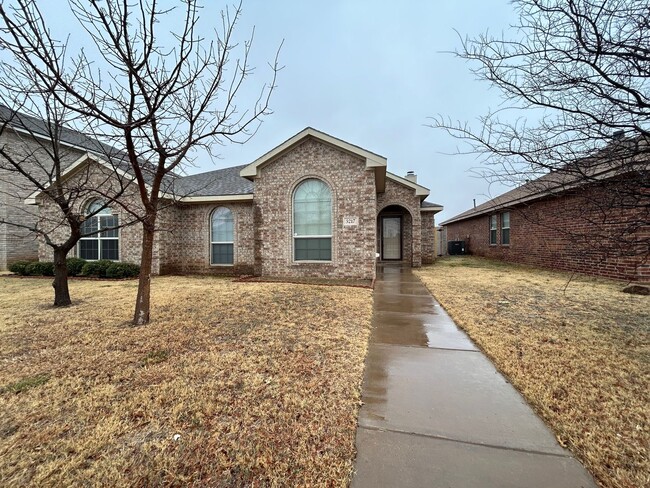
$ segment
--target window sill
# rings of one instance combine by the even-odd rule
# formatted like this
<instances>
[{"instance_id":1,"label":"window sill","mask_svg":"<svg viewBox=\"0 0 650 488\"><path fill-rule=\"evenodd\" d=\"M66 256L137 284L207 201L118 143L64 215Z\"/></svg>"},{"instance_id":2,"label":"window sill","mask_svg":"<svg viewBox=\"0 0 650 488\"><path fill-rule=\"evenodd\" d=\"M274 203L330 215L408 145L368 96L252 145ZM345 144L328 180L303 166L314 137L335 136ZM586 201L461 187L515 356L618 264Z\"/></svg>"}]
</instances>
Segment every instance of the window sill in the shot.
<instances>
[{"instance_id":1,"label":"window sill","mask_svg":"<svg viewBox=\"0 0 650 488\"><path fill-rule=\"evenodd\" d=\"M223 267L234 267L234 263L232 264L210 264L210 267L222 268Z\"/></svg>"},{"instance_id":2,"label":"window sill","mask_svg":"<svg viewBox=\"0 0 650 488\"><path fill-rule=\"evenodd\" d=\"M311 264L331 264L334 262L330 260L329 261L321 260L301 260L299 261L294 261L293 260L292 265Z\"/></svg>"}]
</instances>

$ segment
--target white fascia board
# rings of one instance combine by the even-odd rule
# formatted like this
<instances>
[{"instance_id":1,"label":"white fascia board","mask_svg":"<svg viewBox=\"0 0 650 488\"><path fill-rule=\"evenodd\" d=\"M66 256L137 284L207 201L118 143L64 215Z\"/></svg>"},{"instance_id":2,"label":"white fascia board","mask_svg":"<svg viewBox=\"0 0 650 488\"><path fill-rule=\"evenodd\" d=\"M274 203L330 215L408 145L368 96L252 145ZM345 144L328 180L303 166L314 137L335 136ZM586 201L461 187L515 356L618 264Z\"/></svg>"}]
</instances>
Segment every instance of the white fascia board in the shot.
<instances>
[{"instance_id":1,"label":"white fascia board","mask_svg":"<svg viewBox=\"0 0 650 488\"><path fill-rule=\"evenodd\" d=\"M441 211L444 210L444 207L440 206L435 206L437 207L430 207L420 208L420 212L432 212L436 213Z\"/></svg>"},{"instance_id":2,"label":"white fascia board","mask_svg":"<svg viewBox=\"0 0 650 488\"><path fill-rule=\"evenodd\" d=\"M350 153L360 156L366 160L366 168L387 167L387 162L386 158L368 151L322 132L308 127L254 161L245 167L240 172L240 176L247 178L253 178L257 176L260 168L266 163L272 160L280 154L294 145L306 137L310 136Z\"/></svg>"},{"instance_id":3,"label":"white fascia board","mask_svg":"<svg viewBox=\"0 0 650 488\"><path fill-rule=\"evenodd\" d=\"M235 201L251 201L255 198L253 194L242 194L238 195L226 195L204 196L188 196L177 198L178 203L203 203ZM166 195L162 197L164 197L173 199L174 196Z\"/></svg>"},{"instance_id":4,"label":"white fascia board","mask_svg":"<svg viewBox=\"0 0 650 488\"><path fill-rule=\"evenodd\" d=\"M65 180L68 177L76 172L81 167L90 162L94 162L103 166L110 170L115 172L122 177L127 177L132 179L136 179L125 171L115 167L109 163L93 154L88 152L86 152L66 168L64 172L61 175L61 180ZM30 205L37 205L36 198L41 195L42 190L37 190L28 196L24 201L25 204ZM45 187L45 189L50 187L52 183L48 183Z\"/></svg>"},{"instance_id":5,"label":"white fascia board","mask_svg":"<svg viewBox=\"0 0 650 488\"><path fill-rule=\"evenodd\" d=\"M411 188L415 190L416 196L424 197L429 196L430 190L423 186L401 177L387 171L386 176L387 178Z\"/></svg>"}]
</instances>

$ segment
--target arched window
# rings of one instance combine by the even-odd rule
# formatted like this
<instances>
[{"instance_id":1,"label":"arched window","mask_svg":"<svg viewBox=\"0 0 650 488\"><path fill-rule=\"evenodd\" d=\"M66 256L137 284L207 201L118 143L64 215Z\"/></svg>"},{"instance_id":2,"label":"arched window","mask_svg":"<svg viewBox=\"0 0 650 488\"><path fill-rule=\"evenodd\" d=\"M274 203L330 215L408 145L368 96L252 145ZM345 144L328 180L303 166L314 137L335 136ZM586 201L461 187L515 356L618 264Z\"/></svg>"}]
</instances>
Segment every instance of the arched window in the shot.
<instances>
[{"instance_id":1,"label":"arched window","mask_svg":"<svg viewBox=\"0 0 650 488\"><path fill-rule=\"evenodd\" d=\"M332 205L331 192L327 184L317 179L307 179L299 184L294 193L293 206L294 260L299 261L330 261L332 254Z\"/></svg>"},{"instance_id":2,"label":"arched window","mask_svg":"<svg viewBox=\"0 0 650 488\"><path fill-rule=\"evenodd\" d=\"M91 260L105 259L119 261L119 250L118 215L113 215L110 208L105 206L105 203L100 200L93 200L86 208L84 213L86 218L81 227L81 237L79 243L78 254L81 259Z\"/></svg>"},{"instance_id":3,"label":"arched window","mask_svg":"<svg viewBox=\"0 0 650 488\"><path fill-rule=\"evenodd\" d=\"M219 207L212 212L211 221L211 264L216 265L231 265L234 261L234 224L232 212L227 208L223 207Z\"/></svg>"}]
</instances>

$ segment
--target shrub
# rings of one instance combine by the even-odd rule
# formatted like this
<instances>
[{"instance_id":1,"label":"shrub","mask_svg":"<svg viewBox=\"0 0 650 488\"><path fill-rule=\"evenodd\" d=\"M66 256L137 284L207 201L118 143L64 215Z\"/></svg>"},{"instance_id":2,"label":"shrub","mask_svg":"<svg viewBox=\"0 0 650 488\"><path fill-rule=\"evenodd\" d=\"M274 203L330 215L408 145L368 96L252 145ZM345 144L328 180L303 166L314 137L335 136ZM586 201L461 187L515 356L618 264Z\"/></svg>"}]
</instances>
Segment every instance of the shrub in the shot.
<instances>
[{"instance_id":1,"label":"shrub","mask_svg":"<svg viewBox=\"0 0 650 488\"><path fill-rule=\"evenodd\" d=\"M81 274L83 267L87 262L86 260L79 258L73 258L75 257L66 259L67 272L69 276L78 276Z\"/></svg>"},{"instance_id":2,"label":"shrub","mask_svg":"<svg viewBox=\"0 0 650 488\"><path fill-rule=\"evenodd\" d=\"M109 260L101 260L97 261L90 261L85 263L82 268L81 273L82 276L105 278L108 267L114 263Z\"/></svg>"},{"instance_id":3,"label":"shrub","mask_svg":"<svg viewBox=\"0 0 650 488\"><path fill-rule=\"evenodd\" d=\"M32 263L33 262L27 261L17 261L12 264L8 268L10 272L23 276L27 275L26 268L28 265Z\"/></svg>"},{"instance_id":4,"label":"shrub","mask_svg":"<svg viewBox=\"0 0 650 488\"><path fill-rule=\"evenodd\" d=\"M25 271L26 275L33 276L54 276L54 262L40 262L36 261L30 263L25 266Z\"/></svg>"},{"instance_id":5,"label":"shrub","mask_svg":"<svg viewBox=\"0 0 650 488\"><path fill-rule=\"evenodd\" d=\"M113 263L106 269L106 277L116 279L125 278L129 278L134 277L139 275L140 269L139 265L128 263Z\"/></svg>"}]
</instances>

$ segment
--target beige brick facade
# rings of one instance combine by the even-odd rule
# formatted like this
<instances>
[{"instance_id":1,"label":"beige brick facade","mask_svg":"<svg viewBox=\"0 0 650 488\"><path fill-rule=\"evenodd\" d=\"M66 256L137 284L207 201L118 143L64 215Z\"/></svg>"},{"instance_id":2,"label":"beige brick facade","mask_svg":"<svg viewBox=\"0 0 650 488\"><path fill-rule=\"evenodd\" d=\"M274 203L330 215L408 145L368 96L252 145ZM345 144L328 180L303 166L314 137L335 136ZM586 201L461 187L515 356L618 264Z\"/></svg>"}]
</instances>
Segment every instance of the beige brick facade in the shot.
<instances>
[{"instance_id":1,"label":"beige brick facade","mask_svg":"<svg viewBox=\"0 0 650 488\"><path fill-rule=\"evenodd\" d=\"M286 276L373 279L375 274L376 196L374 173L366 168L363 160L319 141L307 139L292 150L269 164L261 170L261 176L255 180L255 211L257 218L257 252L256 268L261 275ZM292 209L292 194L297 185L308 178L316 178L326 182L332 193L332 262L307 263L295 261L293 253ZM343 225L343 217L358 217L358 225L347 227Z\"/></svg>"},{"instance_id":2,"label":"beige brick facade","mask_svg":"<svg viewBox=\"0 0 650 488\"><path fill-rule=\"evenodd\" d=\"M422 232L421 223L420 200L412 189L398 182L387 179L386 183L385 192L381 193L377 195L377 214L379 215L382 211L388 207L398 206L404 209L406 213L403 218L403 228L402 261L410 264L414 267L420 267L422 263ZM433 234L424 238L434 239Z\"/></svg>"},{"instance_id":3,"label":"beige brick facade","mask_svg":"<svg viewBox=\"0 0 650 488\"><path fill-rule=\"evenodd\" d=\"M164 200L158 216L153 265L153 273L257 275L285 278L298 277L315 277L337 279L371 280L375 275L377 253L380 249L379 232L380 212L391 206L398 206L402 214L402 262L415 266L432 261L434 240L433 213L421 211L421 196L417 195L415 187L400 179L387 176L379 182L377 175L385 175L385 160L381 168L381 157L334 139L319 138L312 133L298 139L263 162L257 171L247 175L249 193L184 198L177 202ZM294 191L301 182L311 178L321 180L329 187L332 199L331 261L298 261L294 259L293 204ZM210 235L212 213L220 207L228 208L233 216L234 240L233 265L212 265ZM71 187L81 178L100 193L111 193L119 184L109 169L92 161L84 170L67 178ZM136 222L119 229L119 255L121 261L136 263L140 261L142 230L141 224ZM141 203L133 183L110 209L123 225L134 220L134 215L141 215ZM39 196L37 209L42 222L59 222L58 209L52 202ZM52 260L51 249L41 240L38 255L41 260ZM49 231L54 238L62 239L68 234L65 226ZM78 201L76 211L81 212L94 196ZM368 159L374 157L378 160L369 164ZM76 248L70 255L79 255Z\"/></svg>"},{"instance_id":4,"label":"beige brick facade","mask_svg":"<svg viewBox=\"0 0 650 488\"><path fill-rule=\"evenodd\" d=\"M26 178L18 174L14 171L10 172L1 168L10 166L0 155L0 270L4 270L14 262L21 260L34 260L38 258L39 252L39 243L35 236L23 226L33 227L38 222L39 212L37 207L26 205L23 200L35 190L34 185ZM0 144L18 160L22 161L21 166L40 182L47 181L49 171L51 167L51 160L45 151L44 146L47 140L36 140L30 136L5 129L0 136ZM61 150L61 158L65 166L82 156L82 152L72 148L64 147Z\"/></svg>"}]
</instances>

